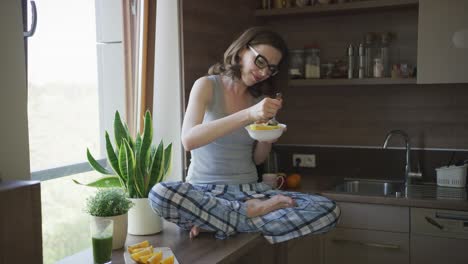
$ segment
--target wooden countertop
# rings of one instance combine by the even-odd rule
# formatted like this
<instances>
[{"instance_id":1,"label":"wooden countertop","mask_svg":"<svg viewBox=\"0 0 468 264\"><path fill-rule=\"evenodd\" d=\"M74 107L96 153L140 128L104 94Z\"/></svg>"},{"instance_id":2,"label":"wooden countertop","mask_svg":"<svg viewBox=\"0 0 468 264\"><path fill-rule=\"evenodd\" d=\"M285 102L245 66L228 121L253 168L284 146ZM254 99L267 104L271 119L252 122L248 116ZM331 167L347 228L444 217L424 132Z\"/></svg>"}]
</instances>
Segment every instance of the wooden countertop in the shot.
<instances>
[{"instance_id":1,"label":"wooden countertop","mask_svg":"<svg viewBox=\"0 0 468 264\"><path fill-rule=\"evenodd\" d=\"M141 236L127 235L126 246L147 240L155 247L170 247L180 264L189 263L230 263L246 253L253 248L262 243L267 243L260 233L246 233L238 234L225 240L216 240L213 233L200 233L196 239L191 240L188 235L188 232L181 229L173 223L168 222L164 222L164 227L162 232L155 235ZM93 260L91 248L61 260L57 264L73 264L92 263ZM118 250L114 250L112 254L112 264L124 264L124 248Z\"/></svg>"}]
</instances>

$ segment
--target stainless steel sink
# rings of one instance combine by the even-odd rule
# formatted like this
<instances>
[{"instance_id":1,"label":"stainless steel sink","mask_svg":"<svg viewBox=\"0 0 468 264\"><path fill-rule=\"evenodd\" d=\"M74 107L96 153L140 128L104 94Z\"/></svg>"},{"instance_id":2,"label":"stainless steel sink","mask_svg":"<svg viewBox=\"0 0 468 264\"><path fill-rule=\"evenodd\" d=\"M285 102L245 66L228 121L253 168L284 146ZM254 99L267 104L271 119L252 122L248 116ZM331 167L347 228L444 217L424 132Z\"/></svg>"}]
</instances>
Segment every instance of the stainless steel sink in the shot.
<instances>
[{"instance_id":1,"label":"stainless steel sink","mask_svg":"<svg viewBox=\"0 0 468 264\"><path fill-rule=\"evenodd\" d=\"M417 184L412 184L405 186L404 181L387 180L365 179L345 178L343 183L336 186L328 192L372 196L380 196L402 198L427 199L434 199L467 200L468 198L468 188L459 188L441 187L432 182L420 182Z\"/></svg>"},{"instance_id":2,"label":"stainless steel sink","mask_svg":"<svg viewBox=\"0 0 468 264\"><path fill-rule=\"evenodd\" d=\"M337 185L333 191L343 193L364 195L379 196L394 196L398 193L404 193L405 187L403 181L382 180L366 179L350 179L346 178L344 183Z\"/></svg>"}]
</instances>

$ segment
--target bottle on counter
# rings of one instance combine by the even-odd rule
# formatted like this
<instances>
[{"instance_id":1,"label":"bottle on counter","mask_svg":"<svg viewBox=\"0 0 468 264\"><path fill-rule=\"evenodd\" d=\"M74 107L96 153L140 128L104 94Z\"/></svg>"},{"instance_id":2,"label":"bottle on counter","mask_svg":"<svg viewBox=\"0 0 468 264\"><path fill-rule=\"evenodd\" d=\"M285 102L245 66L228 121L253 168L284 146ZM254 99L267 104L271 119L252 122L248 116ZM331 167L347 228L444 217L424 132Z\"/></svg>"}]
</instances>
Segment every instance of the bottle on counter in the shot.
<instances>
[{"instance_id":1,"label":"bottle on counter","mask_svg":"<svg viewBox=\"0 0 468 264\"><path fill-rule=\"evenodd\" d=\"M290 53L289 75L291 79L303 79L304 77L304 50L302 49L294 49L289 51Z\"/></svg>"},{"instance_id":2,"label":"bottle on counter","mask_svg":"<svg viewBox=\"0 0 468 264\"><path fill-rule=\"evenodd\" d=\"M305 52L305 78L310 79L319 79L320 77L320 50L316 45L312 45L314 46L306 47Z\"/></svg>"},{"instance_id":3,"label":"bottle on counter","mask_svg":"<svg viewBox=\"0 0 468 264\"><path fill-rule=\"evenodd\" d=\"M348 79L352 79L354 76L354 47L351 43L348 47L348 71L347 75Z\"/></svg>"}]
</instances>

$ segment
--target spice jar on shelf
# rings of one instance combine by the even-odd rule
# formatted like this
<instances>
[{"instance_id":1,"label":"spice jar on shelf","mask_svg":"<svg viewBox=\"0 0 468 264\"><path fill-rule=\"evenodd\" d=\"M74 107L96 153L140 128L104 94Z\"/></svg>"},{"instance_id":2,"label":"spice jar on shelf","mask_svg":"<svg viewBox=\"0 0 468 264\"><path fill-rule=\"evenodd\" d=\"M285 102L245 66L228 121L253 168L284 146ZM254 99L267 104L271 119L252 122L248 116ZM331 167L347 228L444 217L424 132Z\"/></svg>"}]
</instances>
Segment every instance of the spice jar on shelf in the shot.
<instances>
[{"instance_id":1,"label":"spice jar on shelf","mask_svg":"<svg viewBox=\"0 0 468 264\"><path fill-rule=\"evenodd\" d=\"M294 49L289 51L290 53L290 60L289 75L291 79L303 79L304 77L304 50L302 49Z\"/></svg>"},{"instance_id":2,"label":"spice jar on shelf","mask_svg":"<svg viewBox=\"0 0 468 264\"><path fill-rule=\"evenodd\" d=\"M384 68L381 58L375 58L374 61L373 73L375 78L380 78L385 76L383 76Z\"/></svg>"},{"instance_id":3,"label":"spice jar on shelf","mask_svg":"<svg viewBox=\"0 0 468 264\"><path fill-rule=\"evenodd\" d=\"M319 79L320 77L320 48L319 50L317 46L310 46L305 49L305 78L310 79Z\"/></svg>"}]
</instances>

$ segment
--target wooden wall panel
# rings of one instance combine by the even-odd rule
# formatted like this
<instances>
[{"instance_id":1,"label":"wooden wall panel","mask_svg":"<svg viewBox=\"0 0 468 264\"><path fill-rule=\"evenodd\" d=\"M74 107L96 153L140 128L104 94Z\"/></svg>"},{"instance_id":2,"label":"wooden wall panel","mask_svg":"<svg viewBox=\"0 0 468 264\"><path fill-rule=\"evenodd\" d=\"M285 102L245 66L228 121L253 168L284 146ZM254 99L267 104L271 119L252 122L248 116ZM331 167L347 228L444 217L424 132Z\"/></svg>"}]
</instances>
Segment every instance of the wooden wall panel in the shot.
<instances>
[{"instance_id":1,"label":"wooden wall panel","mask_svg":"<svg viewBox=\"0 0 468 264\"><path fill-rule=\"evenodd\" d=\"M282 172L289 173L296 171L293 166L293 154L297 153L306 154L312 154L316 155L316 168L300 168L299 172L304 175L317 176L330 176L330 182L340 182L343 177L354 178L381 179L386 179L403 180L404 176L406 160L406 152L404 148L403 140L395 138L390 144L391 149L382 149L383 138L377 148L323 147L297 146L275 146L274 149L277 154L278 166ZM411 150L411 168L413 172L417 172L419 167L423 176L422 181L427 182L436 182L436 173L435 169L447 165L452 157L453 151L429 150ZM456 151L454 154L453 163L468 160L468 151ZM392 147L400 147L398 150Z\"/></svg>"},{"instance_id":2,"label":"wooden wall panel","mask_svg":"<svg viewBox=\"0 0 468 264\"><path fill-rule=\"evenodd\" d=\"M410 135L413 147L430 148L441 148L468 149L468 84L446 84L442 85L419 85L345 86L310 87L290 87L284 94L284 108L277 118L288 125L288 131L282 137L279 143L290 144L381 146L388 131L395 129L403 129Z\"/></svg>"},{"instance_id":3,"label":"wooden wall panel","mask_svg":"<svg viewBox=\"0 0 468 264\"><path fill-rule=\"evenodd\" d=\"M225 0L210 0L198 1L188 0L182 2L183 65L184 77L185 102L187 102L190 91L195 80L207 74L208 68L215 63L223 60L223 53L235 38L246 29L254 25L254 11L258 4L258 1L244 0L233 1Z\"/></svg>"}]
</instances>

